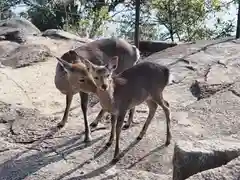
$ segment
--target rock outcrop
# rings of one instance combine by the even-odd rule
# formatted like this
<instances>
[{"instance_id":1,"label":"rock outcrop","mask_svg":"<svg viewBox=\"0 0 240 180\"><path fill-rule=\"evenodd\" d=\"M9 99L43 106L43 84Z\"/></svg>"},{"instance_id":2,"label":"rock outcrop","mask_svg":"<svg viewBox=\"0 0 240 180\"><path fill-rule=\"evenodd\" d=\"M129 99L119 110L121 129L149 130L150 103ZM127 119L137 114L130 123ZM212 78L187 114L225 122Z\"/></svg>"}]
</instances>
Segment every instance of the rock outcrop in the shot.
<instances>
[{"instance_id":1,"label":"rock outcrop","mask_svg":"<svg viewBox=\"0 0 240 180\"><path fill-rule=\"evenodd\" d=\"M178 141L175 146L174 150L173 165L173 180L183 180L195 174L206 170L215 168L224 165L230 161L240 156L240 142L235 140L224 140L216 139L214 140L190 141Z\"/></svg>"},{"instance_id":2,"label":"rock outcrop","mask_svg":"<svg viewBox=\"0 0 240 180\"><path fill-rule=\"evenodd\" d=\"M3 65L12 67L13 68L18 68L26 66L28 66L33 63L44 61L45 61L48 56L50 56L50 50L47 46L43 45L31 44L30 45L26 44L28 45L23 45L9 52L1 57L0 56L0 61Z\"/></svg>"},{"instance_id":3,"label":"rock outcrop","mask_svg":"<svg viewBox=\"0 0 240 180\"><path fill-rule=\"evenodd\" d=\"M30 22L27 19L23 18L19 18L15 17L17 18L13 18L9 19L0 21L0 36L4 36L6 40L13 41L20 43L22 43L26 41L26 36L31 35L39 35L41 34L40 30L36 27Z\"/></svg>"},{"instance_id":4,"label":"rock outcrop","mask_svg":"<svg viewBox=\"0 0 240 180\"><path fill-rule=\"evenodd\" d=\"M56 29L49 29L45 31L42 34L42 36L53 38L60 39L74 40L77 41L84 43L89 42L91 42L91 40L86 38L81 38L78 36L62 30Z\"/></svg>"},{"instance_id":5,"label":"rock outcrop","mask_svg":"<svg viewBox=\"0 0 240 180\"><path fill-rule=\"evenodd\" d=\"M240 156L239 156L225 165L223 165L223 166L198 173L186 179L189 180L210 180L208 179L215 180L239 180L240 178Z\"/></svg>"},{"instance_id":6,"label":"rock outcrop","mask_svg":"<svg viewBox=\"0 0 240 180\"><path fill-rule=\"evenodd\" d=\"M178 45L153 54L143 60L167 65L174 77L173 83L167 86L163 93L165 99L169 102L172 114L171 129L173 137L172 143L168 147L164 146L166 134L165 115L159 107L150 125L147 133L141 141L135 141L146 119L148 111L146 104L137 105L133 125L128 129L122 131L120 140L121 158L117 164L110 163L113 157L114 145L105 149L105 144L109 138L110 124L109 119L103 119L98 128L92 130L93 141L88 144L83 143L84 129L83 116L80 109L79 95L74 97L66 126L59 131L56 127L57 123L61 120L65 106L65 97L55 88L54 79L56 64L56 59L48 56L44 53L49 53L60 56L67 51L83 43L72 38L53 38L49 36L34 35L34 29L32 34L24 36L25 43L18 43L4 40L0 42L0 61L6 66L0 68L0 173L1 180L52 180L89 179L93 180L116 179L154 179L171 180L173 174L178 174L180 178L184 178L204 180L209 179L222 179L237 180L239 176L239 161L240 123L239 119L240 113L240 68L240 41L229 38L213 41L199 41L192 43ZM91 123L100 111L100 104L89 106L88 113L88 118ZM183 176L187 167L189 171ZM40 61L46 59L45 63ZM199 157L194 159L189 157Z\"/></svg>"}]
</instances>

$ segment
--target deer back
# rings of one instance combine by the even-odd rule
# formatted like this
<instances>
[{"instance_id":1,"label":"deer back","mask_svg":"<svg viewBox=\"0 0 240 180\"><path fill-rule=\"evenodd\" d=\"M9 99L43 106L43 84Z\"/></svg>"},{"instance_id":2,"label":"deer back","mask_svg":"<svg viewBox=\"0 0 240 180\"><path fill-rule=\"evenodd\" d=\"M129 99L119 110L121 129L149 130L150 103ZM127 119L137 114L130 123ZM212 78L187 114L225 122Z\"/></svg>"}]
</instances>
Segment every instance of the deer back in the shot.
<instances>
[{"instance_id":1,"label":"deer back","mask_svg":"<svg viewBox=\"0 0 240 180\"><path fill-rule=\"evenodd\" d=\"M77 54L87 59L93 63L93 64L100 65L106 65L110 58L114 56L118 56L119 57L119 61L118 68L113 72L117 74L128 68L133 66L139 58L140 54L139 50L134 46L130 44L126 41L122 39L114 38L105 38L103 39L96 40L92 42L91 42L79 47L74 50Z\"/></svg>"}]
</instances>

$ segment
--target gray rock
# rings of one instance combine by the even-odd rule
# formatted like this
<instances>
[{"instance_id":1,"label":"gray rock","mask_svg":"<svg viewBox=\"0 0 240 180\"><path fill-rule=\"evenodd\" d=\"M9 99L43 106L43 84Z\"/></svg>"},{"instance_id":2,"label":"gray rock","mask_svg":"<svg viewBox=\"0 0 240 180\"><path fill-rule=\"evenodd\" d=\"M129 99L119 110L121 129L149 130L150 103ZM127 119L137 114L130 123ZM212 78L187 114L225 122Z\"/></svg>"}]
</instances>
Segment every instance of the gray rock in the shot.
<instances>
[{"instance_id":1,"label":"gray rock","mask_svg":"<svg viewBox=\"0 0 240 180\"><path fill-rule=\"evenodd\" d=\"M145 54L149 55L163 50L177 45L176 43L170 43L162 41L154 41L142 40L140 41L139 42L139 49L142 54L147 55ZM132 44L135 42L131 42Z\"/></svg>"},{"instance_id":2,"label":"gray rock","mask_svg":"<svg viewBox=\"0 0 240 180\"><path fill-rule=\"evenodd\" d=\"M0 41L0 57L2 57L10 52L14 50L20 46L18 43L9 41Z\"/></svg>"},{"instance_id":3,"label":"gray rock","mask_svg":"<svg viewBox=\"0 0 240 180\"><path fill-rule=\"evenodd\" d=\"M3 27L2 26L0 35L5 37L4 40L12 41L15 42L20 43L24 43L26 40L23 33L22 34L20 29L19 29L8 27Z\"/></svg>"},{"instance_id":4,"label":"gray rock","mask_svg":"<svg viewBox=\"0 0 240 180\"><path fill-rule=\"evenodd\" d=\"M46 59L50 54L50 50L47 46L43 45L33 44L25 44L27 45L22 45L19 47L11 51L2 57L1 56L0 61L3 65L12 67L13 68L18 68L28 66L34 63L39 62L47 60Z\"/></svg>"},{"instance_id":5,"label":"gray rock","mask_svg":"<svg viewBox=\"0 0 240 180\"><path fill-rule=\"evenodd\" d=\"M27 19L23 18L13 18L9 19L0 21L0 36L5 36L5 39L10 41L14 41L20 43L27 41L25 36L30 35L40 35L40 30L29 21Z\"/></svg>"},{"instance_id":6,"label":"gray rock","mask_svg":"<svg viewBox=\"0 0 240 180\"><path fill-rule=\"evenodd\" d=\"M82 38L78 36L62 30L56 29L49 29L45 31L42 34L42 36L47 36L53 38L68 39L69 41L69 39L78 41L83 43L90 42L91 42L91 40L86 38Z\"/></svg>"},{"instance_id":7,"label":"gray rock","mask_svg":"<svg viewBox=\"0 0 240 180\"><path fill-rule=\"evenodd\" d=\"M240 141L232 140L225 141L218 139L213 140L191 141L193 142L187 141L178 141L175 146L174 150L173 165L173 180L183 180L199 172L210 169L218 167L223 165L240 155Z\"/></svg>"},{"instance_id":8,"label":"gray rock","mask_svg":"<svg viewBox=\"0 0 240 180\"><path fill-rule=\"evenodd\" d=\"M189 180L239 180L240 178L240 156L239 156L225 165L224 165L220 167L204 171L196 174L186 179Z\"/></svg>"},{"instance_id":9,"label":"gray rock","mask_svg":"<svg viewBox=\"0 0 240 180\"><path fill-rule=\"evenodd\" d=\"M0 27L8 27L15 28L19 29L26 34L39 35L41 32L38 28L29 21L26 19L21 17L21 18L16 17L14 18L13 18L5 20L0 21Z\"/></svg>"},{"instance_id":10,"label":"gray rock","mask_svg":"<svg viewBox=\"0 0 240 180\"><path fill-rule=\"evenodd\" d=\"M169 66L175 78L173 83L168 86L163 93L165 99L169 102L172 114L171 128L173 138L172 142L168 147L164 146L166 134L166 127L164 114L161 108L157 109L155 116L145 136L139 143L136 139L146 119L148 110L145 104L137 105L132 126L121 133L120 146L122 157L116 165L111 164L114 148L114 144L106 150L104 146L109 138L110 124L110 119L101 121L98 128L92 130L92 143L84 144L84 130L83 115L80 111L79 95L73 99L68 121L65 127L55 132L54 128L61 119L65 108L65 99L63 95L57 93L53 83L56 60L52 58L46 63L37 64L33 67L15 69L5 68L0 71L0 82L4 85L0 86L0 100L7 102L11 105L0 106L0 141L3 145L0 148L0 169L1 179L6 180L51 180L88 179L92 180L107 179L160 179L171 178L173 173L172 162L174 150L174 142L185 140L182 144L178 143L179 155L187 155L179 163L190 166L189 170L203 173L209 171L213 173L214 169L208 170L204 167L207 163L208 168L217 168L238 156L240 136L240 109L240 82L239 75L240 59L240 44L230 38L216 41L198 41L194 43L183 44L163 50L148 57L142 61L152 61ZM80 41L62 39L56 39L40 36L28 36L29 47L33 42L46 45L61 56L61 51L67 51L77 42L81 45ZM99 103L92 107L88 108L88 118L91 123L99 113L100 107ZM233 172L219 169L219 175L215 174L211 177L221 177ZM199 164L198 160L184 161L189 157L201 157L205 164ZM11 76L22 88L21 93L18 92L20 87L7 78L2 72ZM216 141L218 140L201 141L205 139L227 139L226 137L234 140ZM16 107L11 104L19 102L23 103ZM38 108L23 107L32 104ZM191 90L191 86L197 81L196 87ZM22 91L28 94L29 98L23 95ZM88 105L93 106L95 99ZM197 102L196 97L202 97ZM13 158L17 153L18 157Z\"/></svg>"}]
</instances>

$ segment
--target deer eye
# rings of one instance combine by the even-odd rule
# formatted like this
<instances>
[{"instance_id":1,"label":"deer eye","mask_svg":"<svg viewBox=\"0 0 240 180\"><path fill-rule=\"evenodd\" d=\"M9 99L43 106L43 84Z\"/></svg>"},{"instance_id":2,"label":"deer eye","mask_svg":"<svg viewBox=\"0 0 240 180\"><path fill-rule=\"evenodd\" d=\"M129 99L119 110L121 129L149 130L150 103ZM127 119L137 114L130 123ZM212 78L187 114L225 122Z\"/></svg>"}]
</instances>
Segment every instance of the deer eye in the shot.
<instances>
[{"instance_id":1,"label":"deer eye","mask_svg":"<svg viewBox=\"0 0 240 180\"><path fill-rule=\"evenodd\" d=\"M98 80L99 78L98 77L94 77L94 79Z\"/></svg>"},{"instance_id":2,"label":"deer eye","mask_svg":"<svg viewBox=\"0 0 240 180\"><path fill-rule=\"evenodd\" d=\"M82 83L86 81L84 79L80 79L80 80L78 81Z\"/></svg>"},{"instance_id":3,"label":"deer eye","mask_svg":"<svg viewBox=\"0 0 240 180\"><path fill-rule=\"evenodd\" d=\"M108 78L110 75L111 74L107 74L106 77Z\"/></svg>"}]
</instances>

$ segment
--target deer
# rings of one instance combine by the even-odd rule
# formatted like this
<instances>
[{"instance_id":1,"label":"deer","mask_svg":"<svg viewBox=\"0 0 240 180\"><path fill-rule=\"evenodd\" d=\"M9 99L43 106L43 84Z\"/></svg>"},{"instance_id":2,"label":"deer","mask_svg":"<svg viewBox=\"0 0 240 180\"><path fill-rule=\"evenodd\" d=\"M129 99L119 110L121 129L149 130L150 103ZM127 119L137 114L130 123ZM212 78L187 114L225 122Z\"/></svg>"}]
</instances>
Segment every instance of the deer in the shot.
<instances>
[{"instance_id":1,"label":"deer","mask_svg":"<svg viewBox=\"0 0 240 180\"><path fill-rule=\"evenodd\" d=\"M146 133L149 126L154 116L157 109L158 105L161 106L165 114L166 119L167 131L165 144L167 147L170 143L171 139L170 122L171 116L169 104L163 97L163 91L166 86L170 83L170 71L168 67L156 63L150 62L141 62L129 68L118 74L112 74L117 67L119 61L118 56L114 56L113 58L109 60L106 66L98 66L94 64L89 61L85 61L86 66L90 69L95 82L97 86L96 94L99 97L100 103L103 109L111 114L111 130L110 137L106 145L107 147L111 145L114 139L114 134L116 134L116 142L114 154L112 162L116 162L120 157L120 153L119 143L120 135L125 116L128 109L131 109L145 101L149 109L149 113L144 125L140 133L137 138L137 140L141 140Z\"/></svg>"},{"instance_id":2,"label":"deer","mask_svg":"<svg viewBox=\"0 0 240 180\"><path fill-rule=\"evenodd\" d=\"M123 39L115 38L107 38L103 39L99 39L85 44L79 47L69 51L63 54L60 58L56 57L58 61L56 68L54 83L56 88L63 94L66 95L66 104L63 116L61 121L57 125L58 128L63 128L67 121L69 112L73 97L75 94L79 93L81 101L81 109L83 113L84 122L85 130L85 135L84 142L90 142L91 140L90 127L95 128L98 123L104 115L106 111L101 109L95 120L89 125L87 117L88 101L89 93L95 93L96 89L96 86L91 76L89 69L85 64L86 61L100 66L104 66L108 61L111 57L118 56L119 58L119 64L113 73L117 74L128 68L133 66L139 61L140 57L140 51L136 46L132 45ZM129 127L132 121L135 110L133 107L129 112L129 117L127 122L125 128Z\"/></svg>"}]
</instances>

